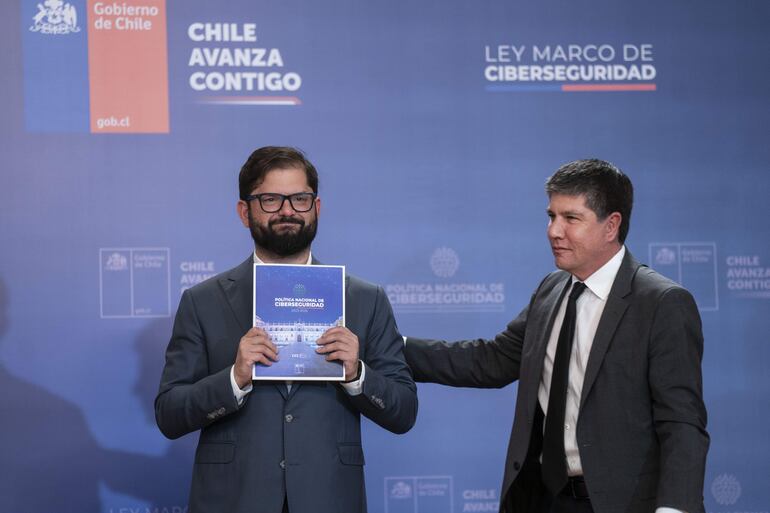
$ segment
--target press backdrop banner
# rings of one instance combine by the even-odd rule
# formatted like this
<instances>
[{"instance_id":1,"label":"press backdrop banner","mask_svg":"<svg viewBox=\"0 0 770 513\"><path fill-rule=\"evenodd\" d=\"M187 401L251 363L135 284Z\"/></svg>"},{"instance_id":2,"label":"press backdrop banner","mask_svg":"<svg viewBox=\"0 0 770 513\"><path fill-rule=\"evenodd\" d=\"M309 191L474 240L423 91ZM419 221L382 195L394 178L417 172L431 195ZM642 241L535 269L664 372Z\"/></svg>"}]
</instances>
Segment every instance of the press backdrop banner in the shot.
<instances>
[{"instance_id":1,"label":"press backdrop banner","mask_svg":"<svg viewBox=\"0 0 770 513\"><path fill-rule=\"evenodd\" d=\"M712 439L704 492L710 513L770 511L770 372L770 224L767 206L770 183L770 66L770 3L761 0L684 2L459 1L429 2L122 0L7 0L0 5L1 129L0 217L0 512L180 513L186 511L196 433L170 442L154 426L153 404L171 324L182 291L245 260L253 246L236 215L237 173L251 150L268 144L301 147L319 169L323 208L313 256L385 287L403 334L452 339L494 336L518 313L553 262L546 239L544 180L562 163L594 156L615 162L633 179L637 195L627 247L636 257L692 290L700 307L705 335L704 384ZM515 384L499 390L468 390L419 385L419 421L407 435L394 436L364 420L367 496L372 513L450 513L496 511L516 392Z\"/></svg>"}]
</instances>

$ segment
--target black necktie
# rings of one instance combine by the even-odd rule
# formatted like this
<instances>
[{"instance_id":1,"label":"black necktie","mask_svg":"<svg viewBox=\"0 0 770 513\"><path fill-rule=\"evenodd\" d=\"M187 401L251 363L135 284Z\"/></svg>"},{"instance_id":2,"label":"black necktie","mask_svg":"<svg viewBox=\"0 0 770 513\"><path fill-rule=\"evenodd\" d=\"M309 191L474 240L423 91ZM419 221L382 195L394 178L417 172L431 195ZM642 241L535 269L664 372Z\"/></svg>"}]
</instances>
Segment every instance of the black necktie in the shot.
<instances>
[{"instance_id":1,"label":"black necktie","mask_svg":"<svg viewBox=\"0 0 770 513\"><path fill-rule=\"evenodd\" d=\"M575 282L569 297L563 322L559 335L553 367L543 441L542 464L542 472L543 482L551 493L558 494L567 483L567 472L564 442L564 425L570 358L575 330L576 314L576 303L577 299L587 286L581 282Z\"/></svg>"}]
</instances>

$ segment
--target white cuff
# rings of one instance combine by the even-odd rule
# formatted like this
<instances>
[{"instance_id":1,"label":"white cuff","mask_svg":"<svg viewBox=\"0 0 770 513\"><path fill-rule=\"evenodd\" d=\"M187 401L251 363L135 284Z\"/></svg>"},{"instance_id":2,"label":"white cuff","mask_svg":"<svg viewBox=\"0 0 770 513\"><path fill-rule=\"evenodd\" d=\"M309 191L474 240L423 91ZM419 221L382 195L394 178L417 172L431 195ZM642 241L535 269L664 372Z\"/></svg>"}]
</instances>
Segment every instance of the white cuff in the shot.
<instances>
[{"instance_id":1,"label":"white cuff","mask_svg":"<svg viewBox=\"0 0 770 513\"><path fill-rule=\"evenodd\" d=\"M234 367L232 365L230 373L230 380L234 396L237 402L238 406L242 405L246 395L252 391L253 387L252 383L250 383L245 387L243 389L239 388L235 380L234 373Z\"/></svg>"},{"instance_id":2,"label":"white cuff","mask_svg":"<svg viewBox=\"0 0 770 513\"><path fill-rule=\"evenodd\" d=\"M686 513L686 512L674 508L666 507L658 507L655 511L655 513Z\"/></svg>"},{"instance_id":3,"label":"white cuff","mask_svg":"<svg viewBox=\"0 0 770 513\"><path fill-rule=\"evenodd\" d=\"M359 360L361 367L361 374L357 380L346 383L341 383L342 386L348 394L352 396L359 395L362 393L362 389L365 377L366 366L363 362Z\"/></svg>"}]
</instances>

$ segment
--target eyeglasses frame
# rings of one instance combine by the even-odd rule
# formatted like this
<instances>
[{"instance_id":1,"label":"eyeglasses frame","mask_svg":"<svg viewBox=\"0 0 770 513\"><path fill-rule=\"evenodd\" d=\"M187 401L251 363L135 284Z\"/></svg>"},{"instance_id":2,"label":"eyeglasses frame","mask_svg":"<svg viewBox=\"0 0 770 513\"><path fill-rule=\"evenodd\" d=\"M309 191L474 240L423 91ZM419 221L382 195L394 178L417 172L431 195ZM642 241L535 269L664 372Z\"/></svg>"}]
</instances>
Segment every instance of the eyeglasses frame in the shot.
<instances>
[{"instance_id":1,"label":"eyeglasses frame","mask_svg":"<svg viewBox=\"0 0 770 513\"><path fill-rule=\"evenodd\" d=\"M315 205L315 201L318 197L317 193L311 192L300 192L287 195L276 193L267 193L253 194L246 197L245 201L250 204L250 202L256 199L258 202L263 212L268 213L275 213L280 211L283 207L287 199L288 200L292 209L298 213L302 213L311 211ZM277 196L281 198L281 202L276 210L270 211L266 210L263 206L262 201L262 196ZM308 209L304 210L300 210L295 207L292 198L299 195L308 195L312 196L312 200Z\"/></svg>"}]
</instances>

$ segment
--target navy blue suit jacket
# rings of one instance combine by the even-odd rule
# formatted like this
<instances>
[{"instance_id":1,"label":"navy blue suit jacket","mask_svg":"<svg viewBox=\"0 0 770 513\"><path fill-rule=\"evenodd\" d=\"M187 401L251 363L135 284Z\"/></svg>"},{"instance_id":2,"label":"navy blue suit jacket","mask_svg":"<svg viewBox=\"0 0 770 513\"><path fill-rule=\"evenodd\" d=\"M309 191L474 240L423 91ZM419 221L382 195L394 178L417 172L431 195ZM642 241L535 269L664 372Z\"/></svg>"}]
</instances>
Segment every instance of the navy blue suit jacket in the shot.
<instances>
[{"instance_id":1,"label":"navy blue suit jacket","mask_svg":"<svg viewBox=\"0 0 770 513\"><path fill-rule=\"evenodd\" d=\"M360 426L360 414L394 433L404 433L414 425L417 411L416 387L403 356L403 346L388 299L381 288L350 276L346 280L346 325L359 338L360 358L367 366L362 395L350 396L339 384L328 382L295 382L289 393L284 382L257 382L243 404L238 406L231 388L230 373L241 337L251 328L253 263L251 255L244 263L184 292L178 309L155 407L157 423L164 435L172 439L200 429L200 438L195 457L189 505L191 513L280 513L286 496L291 513L365 513L366 505Z\"/></svg>"}]
</instances>

